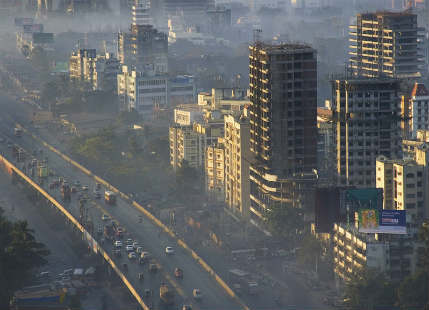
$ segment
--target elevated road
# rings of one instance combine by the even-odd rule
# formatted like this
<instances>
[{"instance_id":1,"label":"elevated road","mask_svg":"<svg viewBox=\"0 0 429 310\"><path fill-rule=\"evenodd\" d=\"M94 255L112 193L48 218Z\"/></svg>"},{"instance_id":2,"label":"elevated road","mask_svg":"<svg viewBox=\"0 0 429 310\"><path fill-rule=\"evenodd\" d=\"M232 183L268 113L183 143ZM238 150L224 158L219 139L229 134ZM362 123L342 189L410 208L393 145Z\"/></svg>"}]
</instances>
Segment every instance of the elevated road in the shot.
<instances>
[{"instance_id":1,"label":"elevated road","mask_svg":"<svg viewBox=\"0 0 429 310\"><path fill-rule=\"evenodd\" d=\"M13 136L13 129L15 125L15 120L3 115L0 120L0 130L7 139L17 143L30 154L34 153L40 159L47 157L49 167L59 175L64 177L72 184L77 180L83 185L88 185L90 200L87 204L88 216L92 219L95 228L105 223L101 220L102 214L108 214L122 226L127 232L126 238L138 240L145 250L152 254L160 268L159 272L155 274L149 273L147 265L139 265L136 261L129 261L124 250L122 257L116 259L119 266L136 289L143 296L146 289L151 289L154 293L153 297L147 298L148 303L156 309L160 307L158 295L159 285L164 281L176 290L176 305L192 304L193 309L242 309L243 305L231 298L221 286L195 260L187 251L177 245L175 240L169 234L165 233L149 219L143 216L140 223L139 218L142 213L125 200L118 197L116 206L108 205L92 196L92 191L95 185L93 178L87 175L44 146L27 134L19 138ZM63 204L67 210L77 218L79 217L79 205L76 197L72 197L71 203ZM61 201L59 189L48 189L49 179L43 186L57 201ZM204 295L202 302L196 302L192 297L193 288L200 288ZM175 279L173 274L176 267L182 268L185 277L181 280ZM0 151L11 159L11 151L4 142L0 147ZM165 255L165 246L174 246L176 255ZM112 254L113 247L105 242L103 246L109 254ZM138 275L142 271L145 276L144 281L138 281ZM129 268L123 268L125 262ZM43 154L40 154L39 149L43 149ZM101 192L108 189L103 187Z\"/></svg>"}]
</instances>

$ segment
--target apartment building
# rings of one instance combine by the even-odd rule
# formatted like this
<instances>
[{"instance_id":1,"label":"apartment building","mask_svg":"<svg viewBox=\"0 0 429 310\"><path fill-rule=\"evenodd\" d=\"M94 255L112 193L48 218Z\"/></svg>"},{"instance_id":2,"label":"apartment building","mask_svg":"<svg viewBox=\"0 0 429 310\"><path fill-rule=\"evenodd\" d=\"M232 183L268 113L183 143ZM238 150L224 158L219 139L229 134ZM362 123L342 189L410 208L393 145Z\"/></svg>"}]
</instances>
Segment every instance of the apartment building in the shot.
<instances>
[{"instance_id":1,"label":"apartment building","mask_svg":"<svg viewBox=\"0 0 429 310\"><path fill-rule=\"evenodd\" d=\"M69 60L69 78L72 80L84 81L88 81L92 86L94 77L94 67L93 63L94 63L97 56L96 49L80 49L72 53Z\"/></svg>"},{"instance_id":2,"label":"apartment building","mask_svg":"<svg viewBox=\"0 0 429 310\"><path fill-rule=\"evenodd\" d=\"M410 115L408 115L409 121L409 127L412 139L417 137L417 130L429 130L429 93L424 84L416 82L411 93L409 105L409 109Z\"/></svg>"},{"instance_id":3,"label":"apartment building","mask_svg":"<svg viewBox=\"0 0 429 310\"><path fill-rule=\"evenodd\" d=\"M409 11L399 12L394 12L380 11L382 12L357 14L356 25L350 25L350 66L356 76L377 77L408 78L413 78L421 76L421 59L423 56L419 54L418 41L418 33L420 30L417 26L417 15Z\"/></svg>"},{"instance_id":4,"label":"apartment building","mask_svg":"<svg viewBox=\"0 0 429 310\"><path fill-rule=\"evenodd\" d=\"M249 144L250 128L248 119L244 118L237 118L232 115L225 115L224 143L225 155L225 201L230 210L237 215L243 218L249 218L250 204L250 184L249 177L250 151Z\"/></svg>"},{"instance_id":5,"label":"apartment building","mask_svg":"<svg viewBox=\"0 0 429 310\"><path fill-rule=\"evenodd\" d=\"M401 148L401 140L399 100L399 81L394 79L358 78L360 79L344 79L332 81L332 102L333 120L335 124L334 131L337 171L339 184L358 187L358 188L375 187L376 183L375 171L376 159L380 154L390 158L400 158Z\"/></svg>"},{"instance_id":6,"label":"apartment building","mask_svg":"<svg viewBox=\"0 0 429 310\"><path fill-rule=\"evenodd\" d=\"M275 204L286 204L295 203L299 196L292 187L299 184L299 179L311 180L315 178L314 173L317 163L317 68L316 51L308 45L302 44L288 44L274 45L258 42L249 47L250 110L250 148L253 159L250 169L251 188L250 192L251 204L250 210L252 219L260 221L266 209ZM311 184L307 183L305 189L311 188ZM305 196L310 197L308 191Z\"/></svg>"},{"instance_id":7,"label":"apartment building","mask_svg":"<svg viewBox=\"0 0 429 310\"><path fill-rule=\"evenodd\" d=\"M80 49L72 54L69 61L69 76L71 80L83 81L88 82L93 90L115 90L116 88L117 75L120 69L119 61L110 53L106 53L98 56L95 49Z\"/></svg>"},{"instance_id":8,"label":"apartment building","mask_svg":"<svg viewBox=\"0 0 429 310\"><path fill-rule=\"evenodd\" d=\"M146 75L142 72L134 70L127 66L122 66L122 72L117 75L117 91L119 100L120 110L129 111L134 110L145 117L151 117L154 110L167 107L168 99L168 80L166 76Z\"/></svg>"},{"instance_id":9,"label":"apartment building","mask_svg":"<svg viewBox=\"0 0 429 310\"><path fill-rule=\"evenodd\" d=\"M205 177L206 191L211 199L220 202L225 202L225 150L222 138L219 138L219 142L207 147L206 152L206 156Z\"/></svg>"},{"instance_id":10,"label":"apartment building","mask_svg":"<svg viewBox=\"0 0 429 310\"><path fill-rule=\"evenodd\" d=\"M204 121L200 122L195 122L189 126L183 126L176 124L172 125L169 130L170 146L170 163L174 170L181 166L181 162L186 159L190 166L203 171L205 168L205 156L207 147L217 142L218 138L223 136L223 122L217 121L209 122L211 121Z\"/></svg>"},{"instance_id":11,"label":"apartment building","mask_svg":"<svg viewBox=\"0 0 429 310\"><path fill-rule=\"evenodd\" d=\"M363 268L373 268L381 272L390 272L390 250L389 243L377 239L375 234L366 234L358 232L358 223L354 226L340 223L335 223L333 231L333 246L334 272L341 280L348 280L354 274Z\"/></svg>"}]
</instances>

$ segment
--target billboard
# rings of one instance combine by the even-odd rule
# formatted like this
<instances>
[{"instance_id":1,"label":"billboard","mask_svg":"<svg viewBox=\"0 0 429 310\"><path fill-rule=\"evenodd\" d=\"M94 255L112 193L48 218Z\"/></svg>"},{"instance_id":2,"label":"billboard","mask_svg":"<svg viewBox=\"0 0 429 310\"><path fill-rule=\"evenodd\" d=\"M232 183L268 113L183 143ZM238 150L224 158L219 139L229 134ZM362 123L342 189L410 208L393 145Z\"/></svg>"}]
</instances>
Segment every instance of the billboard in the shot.
<instances>
[{"instance_id":1,"label":"billboard","mask_svg":"<svg viewBox=\"0 0 429 310\"><path fill-rule=\"evenodd\" d=\"M16 17L15 20L15 26L32 25L34 21L33 18L20 17Z\"/></svg>"},{"instance_id":2,"label":"billboard","mask_svg":"<svg viewBox=\"0 0 429 310\"><path fill-rule=\"evenodd\" d=\"M53 43L54 41L54 37L53 33L33 33L33 42L36 44Z\"/></svg>"},{"instance_id":3,"label":"billboard","mask_svg":"<svg viewBox=\"0 0 429 310\"><path fill-rule=\"evenodd\" d=\"M366 233L375 233L398 234L407 234L406 223L406 214L405 210L388 210L366 209L359 209L359 232Z\"/></svg>"},{"instance_id":4,"label":"billboard","mask_svg":"<svg viewBox=\"0 0 429 310\"><path fill-rule=\"evenodd\" d=\"M29 25L23 25L23 32L26 33L42 33L43 31L43 24L31 24Z\"/></svg>"}]
</instances>

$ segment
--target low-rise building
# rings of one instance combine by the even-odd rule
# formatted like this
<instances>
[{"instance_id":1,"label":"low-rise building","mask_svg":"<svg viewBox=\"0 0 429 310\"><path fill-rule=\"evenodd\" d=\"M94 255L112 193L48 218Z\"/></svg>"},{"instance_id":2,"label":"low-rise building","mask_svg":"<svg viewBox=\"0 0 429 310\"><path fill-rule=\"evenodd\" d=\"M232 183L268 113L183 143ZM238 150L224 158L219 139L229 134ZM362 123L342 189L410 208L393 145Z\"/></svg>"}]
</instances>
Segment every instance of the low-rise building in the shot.
<instances>
[{"instance_id":1,"label":"low-rise building","mask_svg":"<svg viewBox=\"0 0 429 310\"><path fill-rule=\"evenodd\" d=\"M204 107L194 104L184 104L177 106L174 110L174 122L179 125L184 126L189 126L193 124L194 122L198 122L203 120L204 111Z\"/></svg>"},{"instance_id":2,"label":"low-rise building","mask_svg":"<svg viewBox=\"0 0 429 310\"><path fill-rule=\"evenodd\" d=\"M170 78L166 75L156 74L152 74L152 71L146 72L137 71L133 68L126 66L122 66L122 72L117 75L117 82L120 110L130 111L135 110L145 117L151 116L154 111L170 107L172 103L175 105L179 102L184 103L194 102L195 98L195 86L193 78L189 76L182 76Z\"/></svg>"},{"instance_id":3,"label":"low-rise building","mask_svg":"<svg viewBox=\"0 0 429 310\"><path fill-rule=\"evenodd\" d=\"M376 235L374 234L366 234L358 232L358 226L352 226L340 223L334 224L333 237L334 272L341 280L348 280L353 274L366 267L369 268L374 268L381 272L388 272L390 268L390 262L389 243L377 240Z\"/></svg>"},{"instance_id":4,"label":"low-rise building","mask_svg":"<svg viewBox=\"0 0 429 310\"><path fill-rule=\"evenodd\" d=\"M118 74L117 78L117 82L120 110L130 111L134 110L145 117L153 116L152 115L155 109L166 108L167 106L168 90L168 77L165 75L147 75L142 72L132 69L127 66L122 66L122 73Z\"/></svg>"}]
</instances>

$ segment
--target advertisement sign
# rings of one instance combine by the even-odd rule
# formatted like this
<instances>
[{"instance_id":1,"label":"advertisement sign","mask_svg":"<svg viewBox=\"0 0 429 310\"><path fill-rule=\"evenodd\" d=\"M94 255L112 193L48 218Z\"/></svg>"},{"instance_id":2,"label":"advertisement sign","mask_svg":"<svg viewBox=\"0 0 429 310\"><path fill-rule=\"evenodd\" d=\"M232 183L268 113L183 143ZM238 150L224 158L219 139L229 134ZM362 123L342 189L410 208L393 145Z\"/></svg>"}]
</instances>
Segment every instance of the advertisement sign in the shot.
<instances>
[{"instance_id":1,"label":"advertisement sign","mask_svg":"<svg viewBox=\"0 0 429 310\"><path fill-rule=\"evenodd\" d=\"M405 210L388 210L366 209L359 209L359 232L368 233L375 233L398 234L407 234L406 223L406 215Z\"/></svg>"},{"instance_id":2,"label":"advertisement sign","mask_svg":"<svg viewBox=\"0 0 429 310\"><path fill-rule=\"evenodd\" d=\"M32 25L34 21L33 18L20 17L16 17L15 20L15 26L21 26L28 25Z\"/></svg>"}]
</instances>

